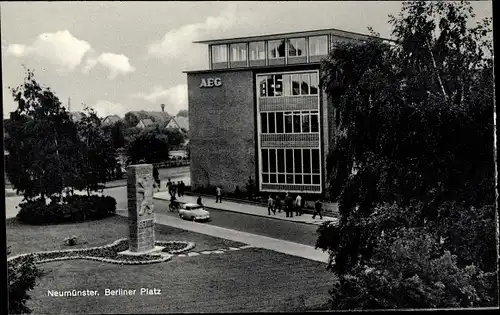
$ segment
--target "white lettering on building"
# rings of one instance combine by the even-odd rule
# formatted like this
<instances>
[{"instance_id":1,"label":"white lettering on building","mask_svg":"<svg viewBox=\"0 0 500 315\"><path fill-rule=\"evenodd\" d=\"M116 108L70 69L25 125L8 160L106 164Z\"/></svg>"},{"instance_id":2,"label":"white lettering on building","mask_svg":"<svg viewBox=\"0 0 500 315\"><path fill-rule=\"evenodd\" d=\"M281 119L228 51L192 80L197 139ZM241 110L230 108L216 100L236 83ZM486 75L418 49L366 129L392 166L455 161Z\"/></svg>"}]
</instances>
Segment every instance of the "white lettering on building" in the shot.
<instances>
[{"instance_id":1,"label":"white lettering on building","mask_svg":"<svg viewBox=\"0 0 500 315\"><path fill-rule=\"evenodd\" d=\"M202 78L201 81L200 88L207 87L218 87L222 85L222 81L221 78L207 78L209 79Z\"/></svg>"}]
</instances>

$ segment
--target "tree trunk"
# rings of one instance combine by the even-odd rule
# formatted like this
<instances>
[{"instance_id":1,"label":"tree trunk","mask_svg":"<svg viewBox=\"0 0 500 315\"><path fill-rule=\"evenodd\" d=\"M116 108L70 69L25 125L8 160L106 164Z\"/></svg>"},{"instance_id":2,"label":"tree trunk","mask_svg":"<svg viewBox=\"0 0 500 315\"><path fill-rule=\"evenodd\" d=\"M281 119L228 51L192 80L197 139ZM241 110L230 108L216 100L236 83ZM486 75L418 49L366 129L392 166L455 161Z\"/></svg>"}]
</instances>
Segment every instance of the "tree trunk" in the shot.
<instances>
[{"instance_id":1,"label":"tree trunk","mask_svg":"<svg viewBox=\"0 0 500 315\"><path fill-rule=\"evenodd\" d=\"M446 101L448 98L448 97L444 88L444 86L441 79L434 56L428 40L427 39L426 44L428 49L431 56L432 61L434 70L440 86L444 97Z\"/></svg>"}]
</instances>

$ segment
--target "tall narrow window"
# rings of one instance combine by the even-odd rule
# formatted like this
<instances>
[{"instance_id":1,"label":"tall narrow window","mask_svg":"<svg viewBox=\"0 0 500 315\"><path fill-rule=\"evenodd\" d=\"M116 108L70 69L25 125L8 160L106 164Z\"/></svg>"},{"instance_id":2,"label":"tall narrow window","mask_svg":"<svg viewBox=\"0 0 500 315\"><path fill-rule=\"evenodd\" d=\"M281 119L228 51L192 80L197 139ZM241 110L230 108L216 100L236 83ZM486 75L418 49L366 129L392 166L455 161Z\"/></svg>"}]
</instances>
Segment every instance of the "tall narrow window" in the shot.
<instances>
[{"instance_id":1,"label":"tall narrow window","mask_svg":"<svg viewBox=\"0 0 500 315\"><path fill-rule=\"evenodd\" d=\"M249 47L250 56L250 60L265 60L265 44L262 40L261 42L250 42Z\"/></svg>"},{"instance_id":2,"label":"tall narrow window","mask_svg":"<svg viewBox=\"0 0 500 315\"><path fill-rule=\"evenodd\" d=\"M263 149L261 150L262 156L262 168L263 172L269 172L269 166L268 151L267 149Z\"/></svg>"},{"instance_id":3,"label":"tall narrow window","mask_svg":"<svg viewBox=\"0 0 500 315\"><path fill-rule=\"evenodd\" d=\"M274 75L274 82L275 96L282 96L283 94L283 78L281 74L276 74L278 75Z\"/></svg>"},{"instance_id":4,"label":"tall narrow window","mask_svg":"<svg viewBox=\"0 0 500 315\"><path fill-rule=\"evenodd\" d=\"M212 48L212 62L215 63L222 63L227 62L227 45L223 44L225 45L213 45Z\"/></svg>"},{"instance_id":5,"label":"tall narrow window","mask_svg":"<svg viewBox=\"0 0 500 315\"><path fill-rule=\"evenodd\" d=\"M319 149L312 149L312 172L316 174L319 174L320 172L320 160Z\"/></svg>"},{"instance_id":6,"label":"tall narrow window","mask_svg":"<svg viewBox=\"0 0 500 315\"><path fill-rule=\"evenodd\" d=\"M278 172L281 173L285 173L285 154L284 149L277 149L277 153L278 161L277 159L278 165Z\"/></svg>"},{"instance_id":7,"label":"tall narrow window","mask_svg":"<svg viewBox=\"0 0 500 315\"><path fill-rule=\"evenodd\" d=\"M267 113L261 113L261 133L267 133L268 131L268 130Z\"/></svg>"},{"instance_id":8,"label":"tall narrow window","mask_svg":"<svg viewBox=\"0 0 500 315\"><path fill-rule=\"evenodd\" d=\"M280 133L280 134L284 133L284 119L283 112L276 112L276 133Z\"/></svg>"},{"instance_id":9,"label":"tall narrow window","mask_svg":"<svg viewBox=\"0 0 500 315\"><path fill-rule=\"evenodd\" d=\"M292 117L293 117L291 112L285 112L285 133L293 133L293 122Z\"/></svg>"},{"instance_id":10,"label":"tall narrow window","mask_svg":"<svg viewBox=\"0 0 500 315\"><path fill-rule=\"evenodd\" d=\"M319 132L319 123L318 112L311 112L311 132Z\"/></svg>"},{"instance_id":11,"label":"tall narrow window","mask_svg":"<svg viewBox=\"0 0 500 315\"><path fill-rule=\"evenodd\" d=\"M291 74L292 86L292 95L300 95L300 84L299 75L297 74L293 74L292 76Z\"/></svg>"},{"instance_id":12,"label":"tall narrow window","mask_svg":"<svg viewBox=\"0 0 500 315\"><path fill-rule=\"evenodd\" d=\"M260 97L263 97L270 96L268 92L269 86L268 81L272 79L272 77L270 76L260 76L259 83Z\"/></svg>"},{"instance_id":13,"label":"tall narrow window","mask_svg":"<svg viewBox=\"0 0 500 315\"><path fill-rule=\"evenodd\" d=\"M269 112L268 115L269 130L267 131L270 133L275 133L275 113L273 112Z\"/></svg>"},{"instance_id":14,"label":"tall narrow window","mask_svg":"<svg viewBox=\"0 0 500 315\"><path fill-rule=\"evenodd\" d=\"M293 162L294 164L293 155L293 150L291 149L286 149L286 173L293 173Z\"/></svg>"},{"instance_id":15,"label":"tall narrow window","mask_svg":"<svg viewBox=\"0 0 500 315\"><path fill-rule=\"evenodd\" d=\"M310 94L312 94L317 95L318 93L319 84L318 79L318 74L316 73L310 73Z\"/></svg>"},{"instance_id":16,"label":"tall narrow window","mask_svg":"<svg viewBox=\"0 0 500 315\"><path fill-rule=\"evenodd\" d=\"M267 96L275 96L275 93L274 76L267 76Z\"/></svg>"},{"instance_id":17,"label":"tall narrow window","mask_svg":"<svg viewBox=\"0 0 500 315\"><path fill-rule=\"evenodd\" d=\"M327 55L327 45L328 39L327 35L323 35L325 36L314 36L309 38L309 55L312 56L320 56Z\"/></svg>"},{"instance_id":18,"label":"tall narrow window","mask_svg":"<svg viewBox=\"0 0 500 315\"><path fill-rule=\"evenodd\" d=\"M289 40L288 51L288 56L291 57L296 57L305 56L306 54L306 43L305 38L294 38Z\"/></svg>"},{"instance_id":19,"label":"tall narrow window","mask_svg":"<svg viewBox=\"0 0 500 315\"><path fill-rule=\"evenodd\" d=\"M310 113L308 112L302 112L302 132L305 133L309 133L310 131Z\"/></svg>"},{"instance_id":20,"label":"tall narrow window","mask_svg":"<svg viewBox=\"0 0 500 315\"><path fill-rule=\"evenodd\" d=\"M276 150L274 149L269 149L269 169L270 173L276 173Z\"/></svg>"},{"instance_id":21,"label":"tall narrow window","mask_svg":"<svg viewBox=\"0 0 500 315\"><path fill-rule=\"evenodd\" d=\"M293 115L293 133L301 133L301 116L300 112L294 112Z\"/></svg>"},{"instance_id":22,"label":"tall narrow window","mask_svg":"<svg viewBox=\"0 0 500 315\"><path fill-rule=\"evenodd\" d=\"M311 173L311 149L304 149L303 152L303 172L306 173Z\"/></svg>"},{"instance_id":23,"label":"tall narrow window","mask_svg":"<svg viewBox=\"0 0 500 315\"><path fill-rule=\"evenodd\" d=\"M309 93L309 75L308 73L304 73L300 75L301 79L300 81L301 83L301 95L308 95Z\"/></svg>"},{"instance_id":24,"label":"tall narrow window","mask_svg":"<svg viewBox=\"0 0 500 315\"><path fill-rule=\"evenodd\" d=\"M275 59L284 58L285 56L285 40L270 40L272 41L268 41L268 58L271 59Z\"/></svg>"},{"instance_id":25,"label":"tall narrow window","mask_svg":"<svg viewBox=\"0 0 500 315\"><path fill-rule=\"evenodd\" d=\"M292 95L291 82L291 75L283 75L283 93L285 96L289 96Z\"/></svg>"},{"instance_id":26,"label":"tall narrow window","mask_svg":"<svg viewBox=\"0 0 500 315\"><path fill-rule=\"evenodd\" d=\"M302 160L301 156L302 154L301 149L294 149L294 166L295 164L294 171L296 173L302 173Z\"/></svg>"}]
</instances>

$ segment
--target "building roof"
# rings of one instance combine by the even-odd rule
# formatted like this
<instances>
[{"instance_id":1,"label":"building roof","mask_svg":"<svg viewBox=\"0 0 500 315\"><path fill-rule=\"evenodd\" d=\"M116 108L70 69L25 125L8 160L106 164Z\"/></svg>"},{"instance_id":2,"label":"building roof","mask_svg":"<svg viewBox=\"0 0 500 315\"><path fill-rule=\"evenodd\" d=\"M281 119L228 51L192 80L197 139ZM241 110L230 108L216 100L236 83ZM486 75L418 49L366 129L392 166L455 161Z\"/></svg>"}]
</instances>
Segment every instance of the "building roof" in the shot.
<instances>
[{"instance_id":1,"label":"building roof","mask_svg":"<svg viewBox=\"0 0 500 315\"><path fill-rule=\"evenodd\" d=\"M148 126L154 125L154 123L151 119L147 118L143 119L141 119L138 124L138 125L141 124L141 121L143 125L147 127Z\"/></svg>"},{"instance_id":2,"label":"building roof","mask_svg":"<svg viewBox=\"0 0 500 315\"><path fill-rule=\"evenodd\" d=\"M170 121L168 123L165 128L174 128L183 129L186 131L190 130L189 129L189 119L185 117L181 116L175 116L177 117L172 117Z\"/></svg>"},{"instance_id":3,"label":"building roof","mask_svg":"<svg viewBox=\"0 0 500 315\"><path fill-rule=\"evenodd\" d=\"M112 124L117 122L121 120L120 116L116 115L108 115L101 121L105 124Z\"/></svg>"},{"instance_id":4,"label":"building roof","mask_svg":"<svg viewBox=\"0 0 500 315\"><path fill-rule=\"evenodd\" d=\"M167 122L169 121L171 117L167 112L151 111L147 111L141 110L143 111L131 111L127 113L133 115L139 119L139 120L148 118L152 120L157 123Z\"/></svg>"},{"instance_id":5,"label":"building roof","mask_svg":"<svg viewBox=\"0 0 500 315\"><path fill-rule=\"evenodd\" d=\"M295 32L281 33L262 35L243 37L236 38L216 39L198 41L194 41L194 43L206 44L210 45L215 44L221 44L242 42L253 41L258 41L278 39L300 37L321 35L330 34L340 37L354 39L367 39L373 36L370 35L331 28L329 29L322 29L305 31ZM388 40L388 39L382 38Z\"/></svg>"}]
</instances>

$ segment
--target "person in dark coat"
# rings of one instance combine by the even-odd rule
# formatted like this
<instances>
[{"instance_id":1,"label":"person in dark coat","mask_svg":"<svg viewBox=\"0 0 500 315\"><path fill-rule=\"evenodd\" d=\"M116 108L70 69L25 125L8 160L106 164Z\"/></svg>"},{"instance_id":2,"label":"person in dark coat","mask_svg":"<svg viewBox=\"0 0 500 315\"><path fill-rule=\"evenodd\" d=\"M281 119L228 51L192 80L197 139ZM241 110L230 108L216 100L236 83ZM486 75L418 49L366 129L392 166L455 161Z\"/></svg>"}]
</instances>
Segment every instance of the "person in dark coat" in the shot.
<instances>
[{"instance_id":1,"label":"person in dark coat","mask_svg":"<svg viewBox=\"0 0 500 315\"><path fill-rule=\"evenodd\" d=\"M178 193L179 197L182 197L184 194L185 185L184 185L183 181L180 181L178 185Z\"/></svg>"},{"instance_id":2,"label":"person in dark coat","mask_svg":"<svg viewBox=\"0 0 500 315\"><path fill-rule=\"evenodd\" d=\"M319 218L322 219L322 204L319 199L318 199L315 204L315 212L312 218L313 219L315 219L315 217L317 214L321 217Z\"/></svg>"},{"instance_id":3,"label":"person in dark coat","mask_svg":"<svg viewBox=\"0 0 500 315\"><path fill-rule=\"evenodd\" d=\"M286 195L284 200L285 206L284 204L285 208L286 217L293 217L293 200L286 192Z\"/></svg>"},{"instance_id":4,"label":"person in dark coat","mask_svg":"<svg viewBox=\"0 0 500 315\"><path fill-rule=\"evenodd\" d=\"M270 196L272 195L269 195L268 202L268 215L272 215L271 214L272 211L274 215L276 214L276 210L274 206L275 206L274 203L274 199Z\"/></svg>"},{"instance_id":5,"label":"person in dark coat","mask_svg":"<svg viewBox=\"0 0 500 315\"><path fill-rule=\"evenodd\" d=\"M280 198L278 194L277 194L275 198L275 213L277 209L279 213L280 213L282 209L282 203Z\"/></svg>"},{"instance_id":6,"label":"person in dark coat","mask_svg":"<svg viewBox=\"0 0 500 315\"><path fill-rule=\"evenodd\" d=\"M201 206L204 205L202 203L202 199L200 195L197 199L197 204Z\"/></svg>"}]
</instances>

